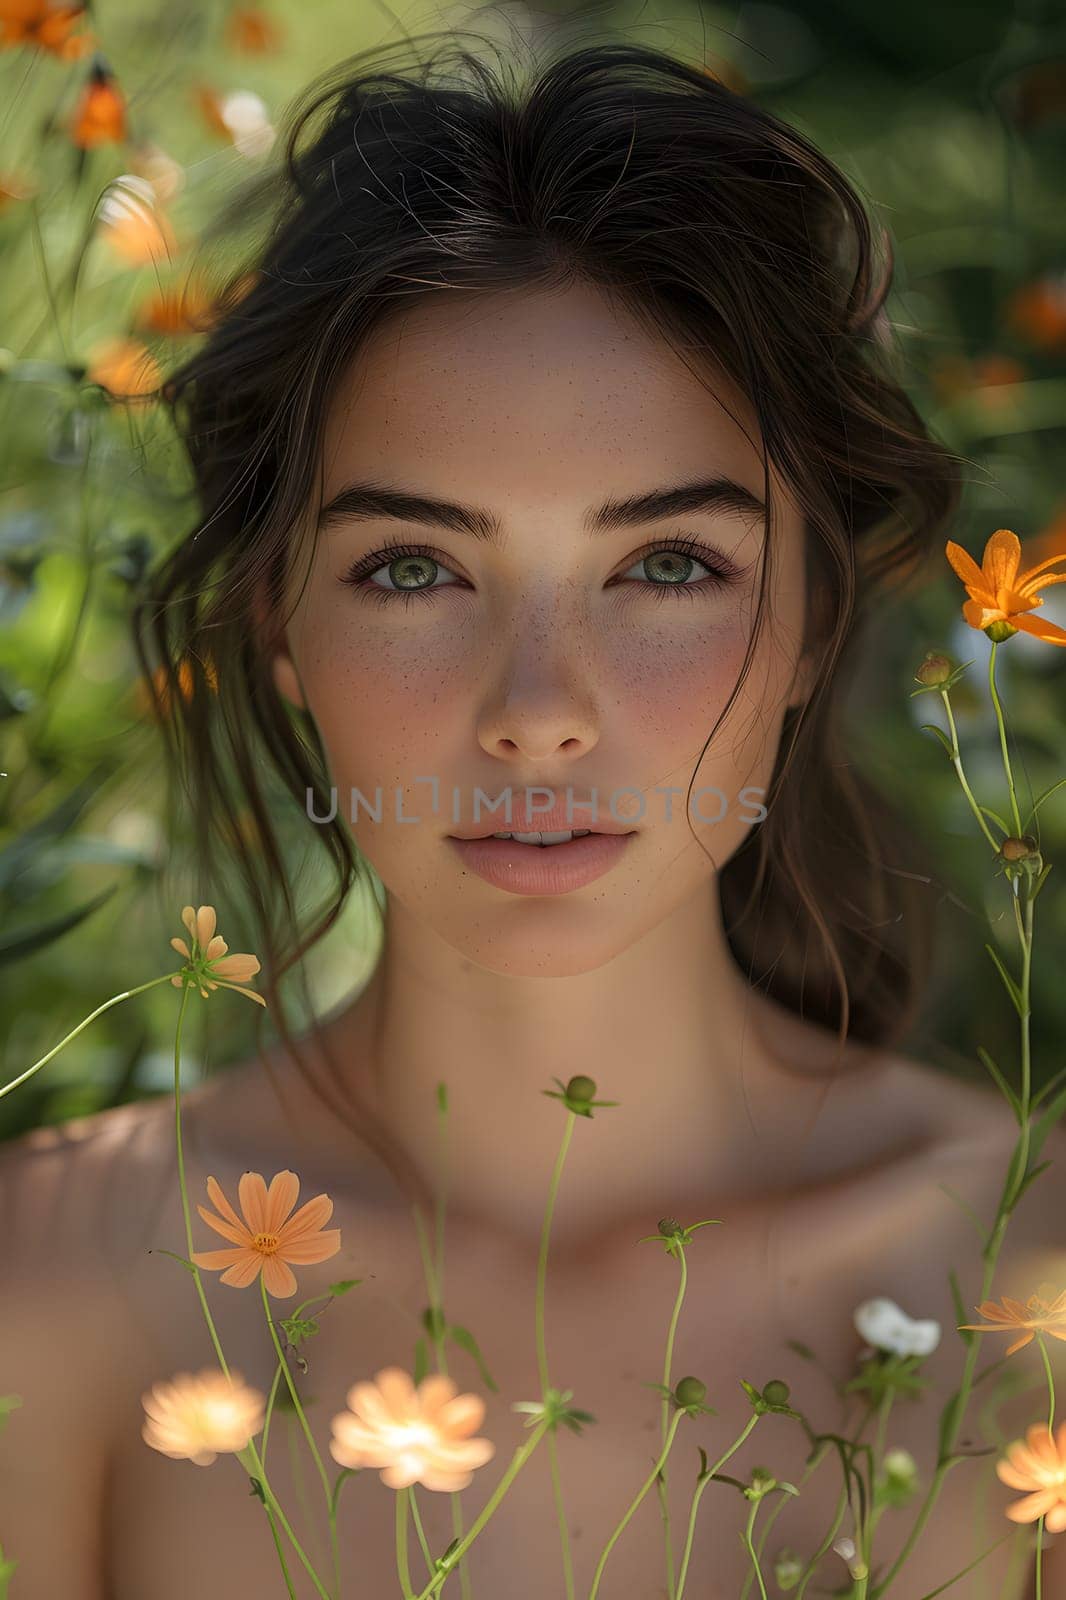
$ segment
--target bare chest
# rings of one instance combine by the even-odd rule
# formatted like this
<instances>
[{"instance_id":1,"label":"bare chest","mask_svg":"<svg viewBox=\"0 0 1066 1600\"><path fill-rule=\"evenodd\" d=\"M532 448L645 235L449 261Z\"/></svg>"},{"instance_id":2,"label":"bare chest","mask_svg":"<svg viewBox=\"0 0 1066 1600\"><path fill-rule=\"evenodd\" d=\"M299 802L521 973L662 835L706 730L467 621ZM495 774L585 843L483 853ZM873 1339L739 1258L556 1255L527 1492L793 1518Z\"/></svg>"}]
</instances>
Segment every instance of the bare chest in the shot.
<instances>
[{"instance_id":1,"label":"bare chest","mask_svg":"<svg viewBox=\"0 0 1066 1600\"><path fill-rule=\"evenodd\" d=\"M714 1414L681 1418L666 1465L663 1496L652 1479L663 1436L661 1385L680 1284L680 1265L655 1244L632 1244L631 1261L549 1263L542 1311L549 1382L596 1420L542 1441L520 1471L466 1557L467 1588L454 1572L445 1591L478 1599L540 1600L547 1595L643 1600L676 1595L683 1566L689 1600L731 1600L761 1593L747 1542L752 1506L739 1489L760 1465L801 1490L796 1497L773 1492L758 1506L750 1532L768 1594L775 1594L774 1563L787 1552L816 1563L812 1586L830 1591L848 1579L842 1559L823 1544L855 1532L856 1494L849 1502L835 1451L811 1466L811 1434L857 1435L865 1401L842 1393L863 1346L851 1316L861 1299L888 1294L913 1315L939 1319L945 1338L923 1369L933 1384L919 1402L896 1401L884 1427L883 1447L908 1449L917 1461L921 1493L909 1510L888 1510L876 1530L875 1570L898 1555L936 1466L937 1419L962 1370L946 1271L957 1264L965 1289L979 1277L975 1235L933 1182L912 1174L908 1185L848 1196L805 1213L723 1216L723 1226L699 1230L689 1248L687 1282L670 1345L669 1381L700 1377ZM133 1253L128 1293L140 1351L117 1398L108 1541L114 1600L186 1600L189 1594L287 1594L263 1508L236 1457L223 1455L207 1469L161 1456L141 1440L141 1394L158 1378L217 1364L192 1280L175 1261L147 1249L187 1249L175 1192L142 1220L143 1247ZM342 1470L330 1453L331 1425L353 1384L391 1365L414 1371L417 1342L427 1342L430 1371L439 1367L421 1320L430 1299L411 1215L335 1197L343 1251L326 1264L298 1270L298 1295L270 1305L279 1320L338 1278L362 1280L321 1315L318 1332L288 1362L322 1466L321 1473L292 1410L275 1409L265 1457L269 1482L328 1595L335 1592L325 1491ZM537 1261L483 1236L450 1224L445 1243L444 1314L476 1339L485 1370L458 1341L444 1343L444 1365L459 1387L486 1402L478 1436L492 1440L496 1453L458 1496L414 1487L424 1544L434 1558L477 1518L531 1434L515 1404L542 1398L536 1329ZM918 1596L946 1581L1008 1530L990 1456L951 1473L897 1590ZM341 1486L336 1524L342 1595L402 1596L397 1563L397 1493L364 1468ZM277 1365L258 1285L235 1290L204 1273L209 1303L229 1364L266 1395ZM758 1387L780 1378L809 1426L781 1415L764 1415L734 1450L753 1412L740 1380ZM983 1562L988 1596L1020 1597L1023 1562L1010 1563L1014 1541ZM430 1572L418 1527L407 1523L411 1593L420 1594ZM319 1594L286 1545L293 1594ZM697 1493L701 1448L720 1476ZM214 1245L193 1209L194 1249ZM191 1168L189 1195L201 1196L204 1175ZM874 1443L876 1417L860 1437Z\"/></svg>"}]
</instances>

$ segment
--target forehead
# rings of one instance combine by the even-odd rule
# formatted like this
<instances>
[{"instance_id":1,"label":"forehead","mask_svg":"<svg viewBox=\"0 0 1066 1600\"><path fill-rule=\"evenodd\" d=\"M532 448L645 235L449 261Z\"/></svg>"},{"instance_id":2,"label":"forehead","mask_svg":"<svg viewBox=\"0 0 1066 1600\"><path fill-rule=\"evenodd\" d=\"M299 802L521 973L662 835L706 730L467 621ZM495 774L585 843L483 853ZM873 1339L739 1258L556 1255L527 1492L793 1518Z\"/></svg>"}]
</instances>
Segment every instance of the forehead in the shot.
<instances>
[{"instance_id":1,"label":"forehead","mask_svg":"<svg viewBox=\"0 0 1066 1600\"><path fill-rule=\"evenodd\" d=\"M709 360L702 363L698 377L669 346L605 296L585 285L558 291L440 291L380 323L350 366L332 399L324 438L323 471L326 496L352 472L383 475L416 465L424 483L468 489L475 473L481 502L526 486L542 495L549 488L584 494L583 504L602 497L602 473L610 470L613 488L622 474L636 490L664 480L663 466L675 466L682 474L720 468L761 495L763 474L759 435L748 400Z\"/></svg>"}]
</instances>

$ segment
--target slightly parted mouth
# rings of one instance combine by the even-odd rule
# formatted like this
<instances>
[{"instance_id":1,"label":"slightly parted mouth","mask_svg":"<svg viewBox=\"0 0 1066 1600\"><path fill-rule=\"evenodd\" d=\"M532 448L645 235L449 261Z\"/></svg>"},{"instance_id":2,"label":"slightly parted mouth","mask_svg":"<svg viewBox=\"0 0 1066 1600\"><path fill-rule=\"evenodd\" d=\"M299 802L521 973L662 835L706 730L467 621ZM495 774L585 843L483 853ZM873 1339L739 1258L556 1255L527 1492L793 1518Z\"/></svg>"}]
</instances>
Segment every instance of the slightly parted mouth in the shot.
<instances>
[{"instance_id":1,"label":"slightly parted mouth","mask_svg":"<svg viewBox=\"0 0 1066 1600\"><path fill-rule=\"evenodd\" d=\"M625 835L638 830L621 826L583 829L575 825L575 829L557 828L518 828L485 830L480 832L451 834L447 836L465 843L491 839L498 832L516 833L520 834L570 832L593 835Z\"/></svg>"}]
</instances>

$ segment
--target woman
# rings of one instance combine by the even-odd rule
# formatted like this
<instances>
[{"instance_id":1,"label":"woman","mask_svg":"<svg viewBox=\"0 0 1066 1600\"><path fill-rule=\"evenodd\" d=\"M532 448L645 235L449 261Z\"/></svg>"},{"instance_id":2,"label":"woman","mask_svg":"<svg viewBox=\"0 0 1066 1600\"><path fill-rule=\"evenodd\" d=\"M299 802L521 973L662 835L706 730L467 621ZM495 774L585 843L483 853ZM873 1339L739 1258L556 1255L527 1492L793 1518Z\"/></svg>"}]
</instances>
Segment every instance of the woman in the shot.
<instances>
[{"instance_id":1,"label":"woman","mask_svg":"<svg viewBox=\"0 0 1066 1600\"><path fill-rule=\"evenodd\" d=\"M165 387L196 474L199 522L163 562L137 621L145 672L191 664L196 684L167 718L176 832L185 806L201 851L201 898L224 908L243 885L255 915L265 994L283 1039L182 1099L188 1194L287 1169L334 1200L341 1254L300 1274L301 1298L349 1275L362 1283L331 1307L298 1382L321 1455L350 1383L411 1359L427 1298L412 1211L448 1180L447 1313L474 1333L497 1389L453 1346L448 1370L483 1399L496 1454L462 1498L467 1527L525 1436L511 1402L541 1397L531 1328L538 1247L565 1110L543 1091L586 1073L609 1105L578 1126L552 1220L546 1321L552 1379L597 1420L554 1441L567 1520L565 1547L546 1452L533 1460L468 1554L475 1595L587 1594L599 1552L659 1453L657 1395L677 1262L633 1246L665 1216L721 1224L695 1236L671 1371L705 1380L713 1413L686 1423L665 1475L675 1560L668 1569L658 1496L646 1496L604 1574L600 1600L672 1595L701 1444L715 1460L752 1414L742 1384L781 1379L816 1430L855 1428L838 1388L857 1372L856 1305L880 1294L944 1328L921 1404L897 1403L885 1443L912 1452L923 1487L936 1469L937 1417L962 1368L947 1271L976 1299L981 1265L964 1204L990 1218L1017 1130L998 1096L940 1078L896 1049L919 1003L928 938L912 843L894 844L890 812L849 763L840 705L871 605L941 547L959 496L957 465L924 426L895 377L869 219L845 177L800 135L700 70L646 49L616 44L553 59L519 87L467 53L439 76L351 70L306 108L287 145L288 181L269 233L202 346ZM212 1358L194 1288L161 1250L185 1251L169 1101L111 1111L6 1157L10 1293L25 1340L7 1383L36 1419L1 1482L26 1596L282 1592L260 1504L228 1465L204 1474L143 1447L139 1398L151 1382ZM382 888L382 948L368 983L301 1039L288 1029L277 981L332 925L369 864ZM977 1461L954 1468L893 1592L917 1597L954 1576L1011 1528ZM343 1593L398 1594L392 1495L369 1472L340 1498ZM742 1537L750 1504L727 1482L709 1486L693 1542L688 1592L734 1600L753 1571ZM830 1458L776 1520L764 1562L815 1555L832 1523L843 1480ZM1023 1296L1053 1246L1055 1168L1018 1207L995 1286ZM229 1360L265 1393L275 1370L258 1296L210 1283L214 1314ZM306 842L325 846L339 877L331 904L311 918L267 807L267 779L289 791ZM760 1464L796 1484L809 1446L796 1420L770 1415L729 1461L741 1485ZM989 1594L1024 1595L1035 1565L1001 1542L979 1569ZM279 1450L271 1483L311 1551L323 1517L293 1505L300 1485ZM899 1556L914 1516L894 1510L877 1527L875 1577ZM418 1503L435 1553L454 1536L448 1495L422 1492ZM600 838L472 844L472 834L572 829ZM851 1593L844 1559L827 1547L814 1583ZM1041 1409L1030 1390L998 1419L1011 1438ZM440 1082L449 1094L449 1163L438 1146ZM70 1336L74 1287L91 1313ZM329 117L305 149L298 141L323 105ZM987 1445L967 1419L958 1448ZM315 1592L293 1562L294 1593Z\"/></svg>"}]
</instances>

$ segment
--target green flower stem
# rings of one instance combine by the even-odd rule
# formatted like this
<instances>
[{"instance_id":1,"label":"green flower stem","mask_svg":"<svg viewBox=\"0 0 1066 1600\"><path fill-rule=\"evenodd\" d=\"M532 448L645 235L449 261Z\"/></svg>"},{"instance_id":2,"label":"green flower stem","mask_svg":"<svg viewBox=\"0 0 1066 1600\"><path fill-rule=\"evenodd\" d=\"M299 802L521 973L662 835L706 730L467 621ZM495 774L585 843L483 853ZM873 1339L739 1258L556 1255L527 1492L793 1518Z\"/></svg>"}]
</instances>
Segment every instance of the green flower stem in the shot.
<instances>
[{"instance_id":1,"label":"green flower stem","mask_svg":"<svg viewBox=\"0 0 1066 1600\"><path fill-rule=\"evenodd\" d=\"M436 1267L431 1261L424 1223L417 1202L412 1206L429 1299L433 1317L431 1336L439 1373L448 1376L443 1329L444 1235L448 1174L447 1109L446 1085L441 1083L437 1091L440 1138L442 1179L437 1191L435 1208L436 1224ZM449 1495L452 1517L453 1536L461 1539L463 1535L463 1521L461 1491L451 1491ZM459 1564L462 1600L472 1600L472 1591L467 1563L464 1558Z\"/></svg>"},{"instance_id":2,"label":"green flower stem","mask_svg":"<svg viewBox=\"0 0 1066 1600\"><path fill-rule=\"evenodd\" d=\"M673 1347L676 1329L687 1286L687 1264L683 1242L678 1236L677 1247L680 1260L680 1283L668 1331L662 1384L664 1388L669 1389ZM675 1600L673 1560L666 1478L664 1472L657 1481L657 1487L664 1530L668 1600ZM661 1410L661 1443L665 1445L668 1423L669 1397L663 1394Z\"/></svg>"},{"instance_id":3,"label":"green flower stem","mask_svg":"<svg viewBox=\"0 0 1066 1600\"><path fill-rule=\"evenodd\" d=\"M1020 1134L1009 1167L993 1226L982 1254L985 1268L979 1301L990 1298L992 1280L1018 1184L1023 1180L1028 1163L1030 1142L1031 1061L1030 1046L1030 988L1033 933L1033 904L1027 893L1022 941L1023 949L1022 975L1019 990L1022 1004L1020 1013L1022 1082L1019 1106ZM935 1506L947 1473L955 1461L952 1452L967 1405L977 1358L978 1340L970 1341L965 1357L961 1385L953 1398L943 1450L928 1491L902 1550L884 1577L871 1589L871 1600L880 1600L911 1553ZM1004 743L1004 755L1009 773L1009 761Z\"/></svg>"},{"instance_id":4,"label":"green flower stem","mask_svg":"<svg viewBox=\"0 0 1066 1600\"><path fill-rule=\"evenodd\" d=\"M285 1429L287 1450L297 1504L301 1510L313 1537L315 1560L321 1559L319 1531L314 1524L314 1519L307 1495L303 1464L300 1457L298 1431L295 1418L290 1415L286 1418Z\"/></svg>"},{"instance_id":5,"label":"green flower stem","mask_svg":"<svg viewBox=\"0 0 1066 1600\"><path fill-rule=\"evenodd\" d=\"M757 1579L762 1600L768 1600L766 1589L759 1563L753 1544L752 1536L754 1524L761 1501L756 1499L752 1504L744 1534L744 1543L753 1564L755 1575Z\"/></svg>"},{"instance_id":6,"label":"green flower stem","mask_svg":"<svg viewBox=\"0 0 1066 1600\"><path fill-rule=\"evenodd\" d=\"M190 1268L193 1275L205 1320L223 1374L229 1379L230 1373L208 1305L199 1269L193 1260L193 1239L185 1173L181 1127L180 1050L183 1020L191 986L188 982L183 987L175 1038L175 1067L174 1086L177 1165ZM322 1600L332 1600L295 1535L269 1484L253 1440L238 1454L240 1459L248 1458L252 1465L252 1473L262 1488L264 1505L280 1552L280 1544L273 1526L275 1517L290 1540Z\"/></svg>"},{"instance_id":7,"label":"green flower stem","mask_svg":"<svg viewBox=\"0 0 1066 1600\"><path fill-rule=\"evenodd\" d=\"M759 1419L759 1414L754 1412L736 1440L707 1473L703 1484L697 1487L690 1516L687 1536L677 1590L677 1600L682 1600L683 1591L690 1559L695 1523L695 1515L698 1499L703 1489L713 1478L724 1464L735 1452L749 1435ZM675 1416L671 1431L671 1441L679 1419L683 1412L679 1410ZM664 1460L669 1448L667 1445L659 1461ZM593 1600L593 1594L588 1599Z\"/></svg>"},{"instance_id":8,"label":"green flower stem","mask_svg":"<svg viewBox=\"0 0 1066 1600\"><path fill-rule=\"evenodd\" d=\"M998 855L999 845L989 828L985 816L973 795L963 769L956 727L948 691L940 690L948 720L951 736L951 760L963 791L978 824L992 848Z\"/></svg>"},{"instance_id":9,"label":"green flower stem","mask_svg":"<svg viewBox=\"0 0 1066 1600\"><path fill-rule=\"evenodd\" d=\"M438 1593L447 1577L452 1565L466 1552L493 1514L519 1472L548 1428L548 1418L538 1425L528 1441L516 1451L511 1463L489 1500L452 1556L449 1568L437 1574L415 1600L429 1600Z\"/></svg>"},{"instance_id":10,"label":"green flower stem","mask_svg":"<svg viewBox=\"0 0 1066 1600\"><path fill-rule=\"evenodd\" d=\"M277 1366L268 1397L262 1436L261 1451L262 1458L265 1463L269 1432L277 1390L281 1375L281 1367Z\"/></svg>"},{"instance_id":11,"label":"green flower stem","mask_svg":"<svg viewBox=\"0 0 1066 1600\"><path fill-rule=\"evenodd\" d=\"M289 1365L282 1350L268 1300L264 1275L260 1272L259 1277L263 1309L278 1360L283 1371L292 1402L321 1479L328 1511L335 1591L339 1600L340 1592L340 1573L335 1504L333 1500L330 1481L309 1426L294 1383Z\"/></svg>"},{"instance_id":12,"label":"green flower stem","mask_svg":"<svg viewBox=\"0 0 1066 1600\"><path fill-rule=\"evenodd\" d=\"M1051 1434L1054 1430L1055 1396L1054 1380L1050 1365L1044 1337L1042 1333L1036 1334L1047 1378L1049 1394L1049 1406L1048 1429ZM1041 1600L1042 1590L1042 1539L1046 1517L1042 1515L1038 1520L1036 1551L1036 1579L1035 1600Z\"/></svg>"},{"instance_id":13,"label":"green flower stem","mask_svg":"<svg viewBox=\"0 0 1066 1600\"><path fill-rule=\"evenodd\" d=\"M93 1021L111 1007L163 983L170 982L172 977L179 974L166 974L137 987L118 994L102 1004L71 1031L65 1038L38 1061L15 1079L0 1088L0 1099L31 1077L44 1066Z\"/></svg>"},{"instance_id":14,"label":"green flower stem","mask_svg":"<svg viewBox=\"0 0 1066 1600\"><path fill-rule=\"evenodd\" d=\"M885 1393L878 1408L878 1417L874 1448L870 1461L868 1505L867 1515L859 1544L861 1556L869 1569L871 1563L873 1535L886 1506L875 1507L876 1474L883 1458L888 1417L895 1399L895 1393L890 1387Z\"/></svg>"},{"instance_id":15,"label":"green flower stem","mask_svg":"<svg viewBox=\"0 0 1066 1600\"><path fill-rule=\"evenodd\" d=\"M782 1494L764 1521L757 1549L760 1560L763 1555L767 1537L775 1521L789 1500ZM831 1441L821 1440L812 1458L807 1463L796 1487L801 1489L830 1450ZM842 1519L846 1505L846 1486L839 1504L836 1520L828 1536L824 1548L817 1553L816 1560L828 1548ZM874 1403L869 1402L857 1430L854 1442L857 1443L869 1419L877 1409ZM754 1574L748 1573L739 1600L746 1600Z\"/></svg>"},{"instance_id":16,"label":"green flower stem","mask_svg":"<svg viewBox=\"0 0 1066 1600\"><path fill-rule=\"evenodd\" d=\"M687 1413L683 1408L679 1408L672 1419L666 1443L652 1470L607 1542L598 1562L588 1600L595 1600L601 1577L611 1550L642 1500L654 1482L657 1474L669 1453L680 1421Z\"/></svg>"},{"instance_id":17,"label":"green flower stem","mask_svg":"<svg viewBox=\"0 0 1066 1600\"><path fill-rule=\"evenodd\" d=\"M408 1505L408 1490L404 1488L396 1492L396 1551L397 1567L401 1585L403 1600L413 1600L408 1557L407 1519Z\"/></svg>"},{"instance_id":18,"label":"green flower stem","mask_svg":"<svg viewBox=\"0 0 1066 1600\"><path fill-rule=\"evenodd\" d=\"M435 1568L435 1563L424 1530L415 1495L415 1487L413 1484L409 1487L410 1509L424 1557L426 1561L428 1574L432 1578Z\"/></svg>"},{"instance_id":19,"label":"green flower stem","mask_svg":"<svg viewBox=\"0 0 1066 1600\"><path fill-rule=\"evenodd\" d=\"M567 1121L562 1141L551 1179L543 1224L538 1263L535 1310L538 1363L543 1402L548 1403L549 1380L544 1325L544 1303L547 1259L551 1222L562 1171L576 1120L576 1113L568 1109ZM558 1467L555 1431L553 1426L548 1437L549 1460L559 1523L567 1600L574 1600L574 1584L569 1546L569 1538Z\"/></svg>"},{"instance_id":20,"label":"green flower stem","mask_svg":"<svg viewBox=\"0 0 1066 1600\"><path fill-rule=\"evenodd\" d=\"M286 1561L276 1520L269 1505L265 1505L269 1524L276 1548L288 1594L291 1600L296 1600L295 1592ZM252 1452L248 1448L236 1453L249 1476L259 1476L259 1472L255 1467Z\"/></svg>"},{"instance_id":21,"label":"green flower stem","mask_svg":"<svg viewBox=\"0 0 1066 1600\"><path fill-rule=\"evenodd\" d=\"M989 657L989 689L995 710L1005 773L1009 790L1015 833L1019 837L1022 833L1022 828L1011 764L1007 747L1005 723L995 681L995 665L998 646L993 640Z\"/></svg>"}]
</instances>

